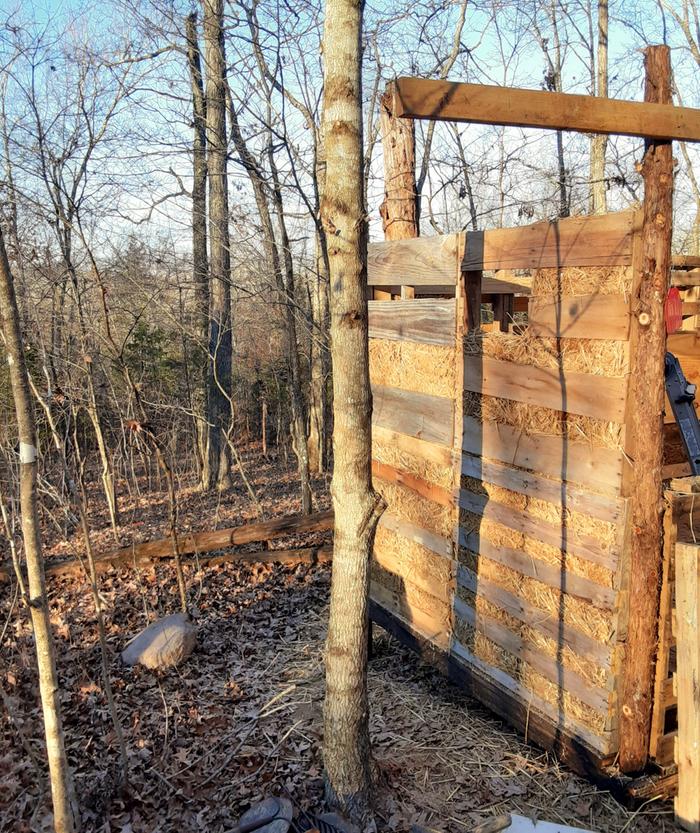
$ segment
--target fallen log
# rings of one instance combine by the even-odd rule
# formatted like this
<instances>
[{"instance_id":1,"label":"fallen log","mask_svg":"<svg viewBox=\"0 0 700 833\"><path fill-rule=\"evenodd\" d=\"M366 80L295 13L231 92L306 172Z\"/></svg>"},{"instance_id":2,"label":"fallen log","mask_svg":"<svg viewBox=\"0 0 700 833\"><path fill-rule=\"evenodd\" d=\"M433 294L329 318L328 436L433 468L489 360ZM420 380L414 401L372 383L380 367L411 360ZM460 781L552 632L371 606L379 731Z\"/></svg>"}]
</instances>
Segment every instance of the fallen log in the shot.
<instances>
[{"instance_id":1,"label":"fallen log","mask_svg":"<svg viewBox=\"0 0 700 833\"><path fill-rule=\"evenodd\" d=\"M203 532L177 537L180 555L199 554L260 541L269 541L277 538L304 533L328 531L333 528L333 510L307 515L288 516L210 532ZM108 551L97 556L95 562L96 572L101 573L113 566L142 566L159 559L172 557L172 542L169 537ZM285 560L282 556L287 552L289 560L299 559L299 553L316 552L320 548L309 547L292 550L268 550L256 553L231 553L207 559L199 559L199 563L221 563L233 560L247 562ZM83 568L80 558L75 557L61 561L47 561L45 569L47 575L67 575L81 572ZM0 581L10 580L11 566L1 566L0 571ZM274 557L279 552L279 558Z\"/></svg>"}]
</instances>

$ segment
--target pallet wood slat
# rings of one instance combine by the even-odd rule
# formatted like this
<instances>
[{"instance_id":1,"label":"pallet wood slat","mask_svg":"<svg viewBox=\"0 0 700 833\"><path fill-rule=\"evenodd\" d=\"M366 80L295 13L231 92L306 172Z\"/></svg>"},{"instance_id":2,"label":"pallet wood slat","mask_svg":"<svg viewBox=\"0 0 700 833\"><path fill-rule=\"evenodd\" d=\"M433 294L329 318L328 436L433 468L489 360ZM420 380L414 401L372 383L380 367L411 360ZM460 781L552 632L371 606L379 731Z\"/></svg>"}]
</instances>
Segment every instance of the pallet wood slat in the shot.
<instances>
[{"instance_id":1,"label":"pallet wood slat","mask_svg":"<svg viewBox=\"0 0 700 833\"><path fill-rule=\"evenodd\" d=\"M371 582L370 589L370 596L372 600L388 610L401 621L408 624L430 642L435 647L442 650L447 650L450 639L447 626L447 622L437 619L429 613L421 610L414 606L409 609L406 603L402 601L397 593L375 582Z\"/></svg>"},{"instance_id":2,"label":"pallet wood slat","mask_svg":"<svg viewBox=\"0 0 700 833\"><path fill-rule=\"evenodd\" d=\"M674 810L676 818L683 828L694 833L700 833L700 630L698 620L698 613L700 605L700 545L681 543L676 544L675 553L676 587L677 667L675 682L678 712L678 732L675 746L678 771L678 794L675 800Z\"/></svg>"},{"instance_id":3,"label":"pallet wood slat","mask_svg":"<svg viewBox=\"0 0 700 833\"><path fill-rule=\"evenodd\" d=\"M435 598L444 604L451 604L451 589L448 583L443 581L442 576L431 574L428 563L425 571L416 570L412 564L408 573L405 566L398 562L392 553L385 552L375 547L373 559L377 566L387 573L398 578L405 583L413 586Z\"/></svg>"},{"instance_id":4,"label":"pallet wood slat","mask_svg":"<svg viewBox=\"0 0 700 833\"><path fill-rule=\"evenodd\" d=\"M467 233L466 249L462 265L463 270L533 269L617 265L625 265L631 263L631 251L636 212L626 211L613 214L569 218L551 222L547 221L521 227Z\"/></svg>"},{"instance_id":5,"label":"pallet wood slat","mask_svg":"<svg viewBox=\"0 0 700 833\"><path fill-rule=\"evenodd\" d=\"M627 382L625 378L606 377L576 372L558 371L503 361L486 356L464 355L464 384L465 390L564 412L620 423L624 420Z\"/></svg>"},{"instance_id":6,"label":"pallet wood slat","mask_svg":"<svg viewBox=\"0 0 700 833\"><path fill-rule=\"evenodd\" d=\"M407 391L396 388L372 385L373 401L373 424L407 435L448 447L452 446L453 430L453 415L454 401L449 398Z\"/></svg>"},{"instance_id":7,"label":"pallet wood slat","mask_svg":"<svg viewBox=\"0 0 700 833\"><path fill-rule=\"evenodd\" d=\"M413 437L375 424L372 429L373 439L387 445L393 446L397 449L411 455L433 463L440 466L448 467L452 466L452 449Z\"/></svg>"},{"instance_id":8,"label":"pallet wood slat","mask_svg":"<svg viewBox=\"0 0 700 833\"><path fill-rule=\"evenodd\" d=\"M395 116L402 118L418 118L510 126L554 129L558 130L633 136L661 140L700 141L700 110L663 104L621 100L583 95L410 77L400 77L392 84L393 111Z\"/></svg>"},{"instance_id":9,"label":"pallet wood slat","mask_svg":"<svg viewBox=\"0 0 700 833\"><path fill-rule=\"evenodd\" d=\"M563 551L608 568L613 572L616 568L619 556L619 545L606 549L595 537L579 533L575 535L568 527L565 517L559 526L531 516L527 511L507 506L491 499L487 496L476 494L467 490L460 490L459 506L470 512L519 532Z\"/></svg>"},{"instance_id":10,"label":"pallet wood slat","mask_svg":"<svg viewBox=\"0 0 700 833\"><path fill-rule=\"evenodd\" d=\"M486 599L502 609L510 615L560 644L565 645L578 655L594 661L604 668L610 668L612 652L609 647L554 617L522 598L516 596L493 582L478 575L462 565L458 565L457 580L459 585Z\"/></svg>"},{"instance_id":11,"label":"pallet wood slat","mask_svg":"<svg viewBox=\"0 0 700 833\"><path fill-rule=\"evenodd\" d=\"M622 296L603 296L594 294L583 296L533 296L529 302L528 333L547 338L569 338L626 341L629 335L630 319L629 300Z\"/></svg>"},{"instance_id":12,"label":"pallet wood slat","mask_svg":"<svg viewBox=\"0 0 700 833\"><path fill-rule=\"evenodd\" d=\"M387 464L372 460L372 472L373 476L390 483L401 485L429 500L431 500L444 506L452 506L454 503L451 491L423 479L408 472L402 471Z\"/></svg>"},{"instance_id":13,"label":"pallet wood slat","mask_svg":"<svg viewBox=\"0 0 700 833\"><path fill-rule=\"evenodd\" d=\"M477 611L457 596L454 601L454 611L456 616L512 655L526 662L550 681L554 683L562 690L569 692L596 711L607 714L610 697L610 693L596 686L571 669L563 665L554 658L542 653L534 644L482 612Z\"/></svg>"},{"instance_id":14,"label":"pallet wood slat","mask_svg":"<svg viewBox=\"0 0 700 833\"><path fill-rule=\"evenodd\" d=\"M449 559L453 559L453 543L451 539L444 538L431 531L422 528L410 522L397 517L389 511L385 511L380 518L379 525L396 534L415 542L436 554Z\"/></svg>"},{"instance_id":15,"label":"pallet wood slat","mask_svg":"<svg viewBox=\"0 0 700 833\"><path fill-rule=\"evenodd\" d=\"M546 500L552 503L565 505L567 509L591 516L610 523L620 523L624 514L625 500L601 495L573 484L563 482L559 479L549 478L534 472L529 472L476 456L465 454L462 457L461 468L462 474L535 498Z\"/></svg>"},{"instance_id":16,"label":"pallet wood slat","mask_svg":"<svg viewBox=\"0 0 700 833\"><path fill-rule=\"evenodd\" d=\"M433 286L437 285L454 286L457 279L457 260L460 234L451 234L438 237L430 237L370 243L368 247L368 286L377 286L409 284L413 286Z\"/></svg>"},{"instance_id":17,"label":"pallet wood slat","mask_svg":"<svg viewBox=\"0 0 700 833\"><path fill-rule=\"evenodd\" d=\"M496 562L520 573L524 576L537 580L558 591L587 602L601 610L614 610L617 594L612 588L601 585L589 579L559 568L555 565L546 563L522 551L495 545L478 533L459 530L459 543L480 556Z\"/></svg>"},{"instance_id":18,"label":"pallet wood slat","mask_svg":"<svg viewBox=\"0 0 700 833\"><path fill-rule=\"evenodd\" d=\"M397 301L369 301L369 337L374 338L394 340L404 340L434 345L454 347L454 328L455 300L420 299Z\"/></svg>"},{"instance_id":19,"label":"pallet wood slat","mask_svg":"<svg viewBox=\"0 0 700 833\"><path fill-rule=\"evenodd\" d=\"M470 416L464 416L462 450L471 454L478 455L522 469L533 471L568 482L575 482L606 493L619 494L623 460L622 453L613 449L593 447L586 443L573 442L563 438L538 434L528 434L518 428L493 422L481 422Z\"/></svg>"}]
</instances>

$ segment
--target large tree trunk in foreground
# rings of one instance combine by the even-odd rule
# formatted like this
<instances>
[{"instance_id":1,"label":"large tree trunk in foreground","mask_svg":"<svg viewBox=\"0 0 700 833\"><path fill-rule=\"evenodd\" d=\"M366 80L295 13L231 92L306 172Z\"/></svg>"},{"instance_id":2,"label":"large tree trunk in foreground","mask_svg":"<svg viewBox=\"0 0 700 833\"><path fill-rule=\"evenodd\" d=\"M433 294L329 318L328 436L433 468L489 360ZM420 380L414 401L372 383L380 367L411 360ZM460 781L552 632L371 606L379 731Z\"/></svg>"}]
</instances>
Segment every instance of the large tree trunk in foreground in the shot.
<instances>
[{"instance_id":1,"label":"large tree trunk in foreground","mask_svg":"<svg viewBox=\"0 0 700 833\"><path fill-rule=\"evenodd\" d=\"M328 802L361 823L369 812L371 786L366 667L367 659L369 567L376 525L385 503L373 490L371 476L371 420L372 402L369 378L367 291L366 284L367 224L364 208L361 97L361 50L362 0L327 0L324 41L325 81L324 114L328 184L322 201L322 216L327 235L330 268L331 354L333 366L334 415L333 445L334 469L331 490L335 515L334 554L326 661L326 694L324 714L324 757Z\"/></svg>"},{"instance_id":2,"label":"large tree trunk in foreground","mask_svg":"<svg viewBox=\"0 0 700 833\"><path fill-rule=\"evenodd\" d=\"M209 374L207 388L208 443L203 478L204 488L230 486L230 455L226 437L231 425L231 374L232 352L230 262L228 220L226 106L225 60L223 30L223 0L203 0L206 80L206 138L208 150L210 272Z\"/></svg>"},{"instance_id":3,"label":"large tree trunk in foreground","mask_svg":"<svg viewBox=\"0 0 700 833\"><path fill-rule=\"evenodd\" d=\"M624 772L640 771L647 762L652 709L662 548L662 492L664 377L664 364L666 340L664 306L668 288L671 260L673 181L672 142L647 142L642 168L644 179L644 213L641 248L641 277L633 299L632 342L634 369L631 380L631 440L630 515L631 541L629 597L632 601L628 623L620 715L620 742L619 765ZM646 84L644 97L647 102L671 104L671 68L669 47L655 46L645 49Z\"/></svg>"},{"instance_id":4,"label":"large tree trunk in foreground","mask_svg":"<svg viewBox=\"0 0 700 833\"><path fill-rule=\"evenodd\" d=\"M51 631L46 590L36 491L37 467L36 432L20 330L19 316L11 273L2 235L0 229L0 311L18 427L20 450L20 498L23 538L28 580L30 610L37 656L40 695L42 705L54 816L55 833L73 833L77 828L77 816L72 779L66 755L60 708L59 686L56 668L55 651Z\"/></svg>"}]
</instances>

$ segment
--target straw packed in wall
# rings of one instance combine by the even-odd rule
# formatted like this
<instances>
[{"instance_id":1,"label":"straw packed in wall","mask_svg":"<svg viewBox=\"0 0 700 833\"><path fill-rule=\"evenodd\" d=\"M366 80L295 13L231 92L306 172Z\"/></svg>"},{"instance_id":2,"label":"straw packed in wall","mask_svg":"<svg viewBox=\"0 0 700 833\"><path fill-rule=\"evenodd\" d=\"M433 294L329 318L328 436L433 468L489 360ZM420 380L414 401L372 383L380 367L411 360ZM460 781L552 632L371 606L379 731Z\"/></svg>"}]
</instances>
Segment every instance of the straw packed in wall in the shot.
<instances>
[{"instance_id":1,"label":"straw packed in wall","mask_svg":"<svg viewBox=\"0 0 700 833\"><path fill-rule=\"evenodd\" d=\"M456 375L455 347L438 346L408 341L377 339L369 339L370 377L373 384L438 396L451 398L455 395Z\"/></svg>"}]
</instances>

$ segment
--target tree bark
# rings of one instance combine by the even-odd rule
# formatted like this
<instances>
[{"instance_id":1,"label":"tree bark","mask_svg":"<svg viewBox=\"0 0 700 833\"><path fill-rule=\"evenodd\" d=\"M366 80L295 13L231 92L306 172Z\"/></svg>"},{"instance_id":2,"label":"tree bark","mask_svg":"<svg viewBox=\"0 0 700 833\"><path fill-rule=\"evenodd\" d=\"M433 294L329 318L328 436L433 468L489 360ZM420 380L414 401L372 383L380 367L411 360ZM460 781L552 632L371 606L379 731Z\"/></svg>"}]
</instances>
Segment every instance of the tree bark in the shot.
<instances>
[{"instance_id":1,"label":"tree bark","mask_svg":"<svg viewBox=\"0 0 700 833\"><path fill-rule=\"evenodd\" d=\"M231 423L231 386L232 352L229 222L227 179L226 95L225 58L223 27L223 0L203 0L206 80L206 133L209 200L210 286L209 355L207 389L207 414L208 430L207 449L203 477L203 486L208 489L218 484L222 489L230 485L230 452L225 438Z\"/></svg>"},{"instance_id":2,"label":"tree bark","mask_svg":"<svg viewBox=\"0 0 700 833\"><path fill-rule=\"evenodd\" d=\"M334 553L326 660L326 695L324 711L324 757L327 801L361 824L369 814L371 789L366 666L367 656L369 565L377 522L385 505L371 484L371 423L372 401L369 377L367 290L367 221L364 207L361 90L361 58L362 0L327 0L324 37L324 134L326 142L327 178L334 187L326 189L322 203L322 217L327 236L330 268L331 355L333 366L334 421L333 439L334 467L331 489L335 514Z\"/></svg>"},{"instance_id":3,"label":"tree bark","mask_svg":"<svg viewBox=\"0 0 700 833\"><path fill-rule=\"evenodd\" d=\"M590 168L592 201L591 205L592 213L601 214L607 212L607 192L605 178L605 162L608 139L607 135L597 134L591 138L591 161ZM598 0L598 42L597 46L596 95L600 97L608 97L608 0Z\"/></svg>"},{"instance_id":4,"label":"tree bark","mask_svg":"<svg viewBox=\"0 0 700 833\"><path fill-rule=\"evenodd\" d=\"M36 490L37 468L36 431L20 329L19 316L12 277L2 234L0 229L0 313L10 373L10 379L18 426L20 454L20 500L23 538L27 571L30 609L37 657L40 695L42 706L54 817L55 833L73 833L78 827L79 821L72 777L66 756L63 727L61 718L59 685L56 667L55 650L51 631L46 590Z\"/></svg>"},{"instance_id":5,"label":"tree bark","mask_svg":"<svg viewBox=\"0 0 700 833\"><path fill-rule=\"evenodd\" d=\"M665 333L664 306L667 293L671 262L673 175L672 146L670 142L647 142L642 168L645 183L641 273L633 304L634 365L630 391L632 459L630 482L631 543L629 591L630 605L621 701L619 765L624 772L641 771L647 760L652 706L662 543L662 482ZM664 45L645 49L645 102L671 104L671 70L669 49Z\"/></svg>"},{"instance_id":6,"label":"tree bark","mask_svg":"<svg viewBox=\"0 0 700 833\"><path fill-rule=\"evenodd\" d=\"M391 110L391 97L385 92L380 101L380 127L382 142L384 165L384 199L379 209L386 240L398 240L418 237L417 199L415 169L415 132L413 120L395 118Z\"/></svg>"}]
</instances>

